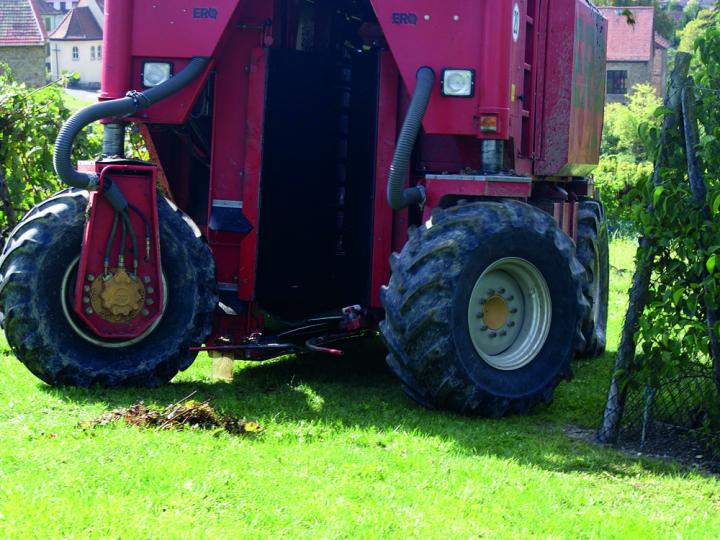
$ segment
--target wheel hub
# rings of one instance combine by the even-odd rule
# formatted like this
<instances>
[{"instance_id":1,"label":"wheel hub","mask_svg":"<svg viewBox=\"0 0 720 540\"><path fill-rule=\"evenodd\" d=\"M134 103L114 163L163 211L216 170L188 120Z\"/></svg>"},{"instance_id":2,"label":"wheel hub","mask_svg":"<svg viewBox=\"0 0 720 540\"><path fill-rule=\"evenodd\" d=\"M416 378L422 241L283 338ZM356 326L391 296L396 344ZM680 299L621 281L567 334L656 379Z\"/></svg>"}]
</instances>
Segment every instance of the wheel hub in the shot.
<instances>
[{"instance_id":1,"label":"wheel hub","mask_svg":"<svg viewBox=\"0 0 720 540\"><path fill-rule=\"evenodd\" d=\"M127 273L128 284L124 277L120 277L116 280L108 279L109 288L97 282L103 282L103 278L89 279L83 289L84 296L83 303L88 305L88 309L95 309L103 317L114 317L118 323L124 322L137 316L138 295L142 297L139 310L144 316L143 311L147 294L153 292L151 287L147 287L138 280L133 280L131 276ZM115 349L127 347L140 342L152 333L162 320L165 314L169 296L169 292L164 273L162 276L163 301L161 316L144 332L136 338L123 340L111 340L100 338L75 315L72 307L79 257L76 257L70 264L64 274L61 286L60 297L63 313L72 330L85 341L104 348ZM121 273L119 269L114 269L113 277L117 277ZM107 292L106 298L102 295ZM114 314L113 309L119 313Z\"/></svg>"},{"instance_id":2,"label":"wheel hub","mask_svg":"<svg viewBox=\"0 0 720 540\"><path fill-rule=\"evenodd\" d=\"M97 314L105 320L114 323L123 323L134 319L140 312L144 304L146 292L144 286L140 280L128 274L124 268L114 269L105 277L95 280L91 287L90 303Z\"/></svg>"},{"instance_id":3,"label":"wheel hub","mask_svg":"<svg viewBox=\"0 0 720 540\"><path fill-rule=\"evenodd\" d=\"M509 309L507 301L502 296L494 295L488 299L483 308L483 320L488 328L492 330L499 330L506 324L509 313Z\"/></svg>"},{"instance_id":4,"label":"wheel hub","mask_svg":"<svg viewBox=\"0 0 720 540\"><path fill-rule=\"evenodd\" d=\"M488 267L477 280L470 297L468 308L468 329L474 347L483 360L497 369L506 370L519 369L532 361L546 340L551 320L551 304L549 290L545 279L536 267L524 259L516 258L505 258L497 261Z\"/></svg>"}]
</instances>

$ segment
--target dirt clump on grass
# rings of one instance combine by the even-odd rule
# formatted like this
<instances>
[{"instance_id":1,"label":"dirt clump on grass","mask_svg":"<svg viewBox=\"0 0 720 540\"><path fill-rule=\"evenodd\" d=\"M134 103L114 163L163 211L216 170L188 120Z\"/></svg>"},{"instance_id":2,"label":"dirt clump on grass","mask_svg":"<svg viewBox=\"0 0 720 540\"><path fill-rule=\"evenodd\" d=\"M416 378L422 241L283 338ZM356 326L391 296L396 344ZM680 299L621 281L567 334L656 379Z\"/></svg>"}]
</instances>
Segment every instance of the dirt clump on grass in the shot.
<instances>
[{"instance_id":1,"label":"dirt clump on grass","mask_svg":"<svg viewBox=\"0 0 720 540\"><path fill-rule=\"evenodd\" d=\"M148 406L142 401L137 402L128 408L114 410L107 412L92 420L79 424L84 428L93 428L105 426L121 421L128 425L165 430L197 429L223 431L233 435L244 435L257 433L262 431L262 426L257 422L223 415L217 412L210 404L210 400L201 402L190 400L194 393L189 396L164 408Z\"/></svg>"}]
</instances>

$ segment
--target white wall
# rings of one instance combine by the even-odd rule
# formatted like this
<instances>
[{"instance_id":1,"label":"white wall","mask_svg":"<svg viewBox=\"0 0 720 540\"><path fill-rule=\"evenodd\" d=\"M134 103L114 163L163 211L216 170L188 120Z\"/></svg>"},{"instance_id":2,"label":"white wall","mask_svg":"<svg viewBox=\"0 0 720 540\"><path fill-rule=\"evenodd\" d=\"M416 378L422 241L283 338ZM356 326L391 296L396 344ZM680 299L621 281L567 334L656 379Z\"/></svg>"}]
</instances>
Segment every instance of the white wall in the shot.
<instances>
[{"instance_id":1,"label":"white wall","mask_svg":"<svg viewBox=\"0 0 720 540\"><path fill-rule=\"evenodd\" d=\"M77 72L80 76L79 84L84 85L100 85L101 73L102 59L97 56L98 47L102 45L102 41L56 41L50 40L50 47L51 70L54 78L58 77L64 72L72 73ZM79 57L77 61L72 58L72 51L73 47L78 47ZM95 47L95 60L91 56L91 48Z\"/></svg>"},{"instance_id":2,"label":"white wall","mask_svg":"<svg viewBox=\"0 0 720 540\"><path fill-rule=\"evenodd\" d=\"M52 5L53 8L57 10L61 10L65 11L70 9L75 6L78 0L42 0Z\"/></svg>"}]
</instances>

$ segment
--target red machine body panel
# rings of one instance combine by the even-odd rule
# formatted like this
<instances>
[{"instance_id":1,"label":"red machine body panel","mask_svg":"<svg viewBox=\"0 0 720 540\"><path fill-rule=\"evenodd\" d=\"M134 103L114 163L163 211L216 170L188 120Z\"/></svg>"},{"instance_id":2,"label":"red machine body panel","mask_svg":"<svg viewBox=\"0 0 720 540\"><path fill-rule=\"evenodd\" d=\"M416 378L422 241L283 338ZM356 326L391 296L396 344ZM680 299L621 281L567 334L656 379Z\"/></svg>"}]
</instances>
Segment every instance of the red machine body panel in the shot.
<instances>
[{"instance_id":1,"label":"red machine body panel","mask_svg":"<svg viewBox=\"0 0 720 540\"><path fill-rule=\"evenodd\" d=\"M117 164L101 162L91 169L100 173L101 183L109 179L120 187L123 192L149 221L151 235L150 242L146 245L144 224L136 213L129 211L130 221L137 235L139 255L136 279L142 281L143 295L142 312L127 322L110 322L91 307L97 300L91 301L95 293L95 282L103 279L104 249L111 230L115 213L107 200L102 196L100 191L91 194L89 215L83 240L83 251L78 266L75 288L75 313L101 337L114 339L133 338L143 333L155 323L162 314L165 305L156 196L156 167L137 164ZM132 274L133 264L130 235L126 236L126 246L121 248L117 233L113 240L109 268L114 271L119 266L117 256L122 250L125 256L124 267Z\"/></svg>"},{"instance_id":2,"label":"red machine body panel","mask_svg":"<svg viewBox=\"0 0 720 540\"><path fill-rule=\"evenodd\" d=\"M536 127L536 158L534 172L537 176L582 176L590 173L599 160L605 98L605 64L607 45L607 22L596 8L583 0L555 0L542 5L541 24L546 30L541 39L544 50L544 62L539 82L542 90Z\"/></svg>"},{"instance_id":3,"label":"red machine body panel","mask_svg":"<svg viewBox=\"0 0 720 540\"><path fill-rule=\"evenodd\" d=\"M373 5L406 87L411 94L414 90L416 73L420 67L429 66L435 71L438 87L443 68L457 68L474 69L476 74L474 95L468 98L444 97L438 91L433 94L423 121L423 126L428 134L470 135L482 138L508 138L510 131L510 80L515 48L520 48L519 40L513 40L511 3L505 0L490 0L479 2L468 2L464 0L372 0ZM497 115L498 131L489 135L480 131L479 118L482 114Z\"/></svg>"},{"instance_id":4,"label":"red machine body panel","mask_svg":"<svg viewBox=\"0 0 720 540\"><path fill-rule=\"evenodd\" d=\"M144 62L169 62L176 74L196 55L212 58L205 73L181 92L128 119L144 124L142 131L174 201L194 218L207 238L215 259L217 279L222 293L237 301L237 315L218 315L212 340L239 339L262 329L263 317L253 310L263 299L258 297L259 238L263 225L262 202L266 198L264 161L268 123L283 120L268 114L269 77L275 51L290 51L308 64L308 79L318 75L318 84L328 84L321 62L337 61L339 67L353 64L349 57L377 58L377 72L362 68L364 77L377 77L377 88L362 88L368 100L377 99L374 124L358 136L342 135L362 149L371 165L366 181L373 186L368 205L367 235L373 237L363 272L368 274L367 306L381 308L379 292L390 276L389 254L406 244L408 224L417 224L448 199L512 197L533 202L538 180L565 181L588 173L598 158L604 99L605 20L587 0L367 0L365 12L350 0L305 2L256 0L208 0L199 6L189 0L107 0L101 100L122 97L130 90L142 91L142 71ZM387 175L419 67L431 66L437 78L407 178L410 185L422 184L427 190L425 207L393 211L386 202ZM440 92L443 69L472 69L476 77L473 96L448 98ZM496 178L483 178L482 145L490 140L503 140L509 164ZM557 189L550 198L555 216L573 234L575 194ZM213 226L213 214L217 208L232 208L246 223L244 230ZM332 23L348 33L331 48L322 27ZM348 14L338 17L340 4L363 15L361 33ZM198 145L196 117L205 113L206 146ZM369 46L355 44L359 33L377 36ZM287 162L287 182L293 181L296 163ZM485 119L494 119L496 131L483 130ZM341 89L352 81L336 80L329 82ZM320 114L334 114L337 105L330 104ZM305 176L309 191L314 187L311 176ZM316 241L312 231L308 231L307 243ZM131 192L133 202L142 195ZM309 13L316 16L311 28Z\"/></svg>"}]
</instances>

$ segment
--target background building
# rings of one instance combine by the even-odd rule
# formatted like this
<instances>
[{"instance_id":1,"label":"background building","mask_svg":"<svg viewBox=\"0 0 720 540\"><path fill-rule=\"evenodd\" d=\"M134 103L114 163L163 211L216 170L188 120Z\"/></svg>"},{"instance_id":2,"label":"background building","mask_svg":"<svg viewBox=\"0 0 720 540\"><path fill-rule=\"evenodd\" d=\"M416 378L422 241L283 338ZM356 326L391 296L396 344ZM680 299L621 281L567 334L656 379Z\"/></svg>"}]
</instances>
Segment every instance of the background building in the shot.
<instances>
[{"instance_id":1,"label":"background building","mask_svg":"<svg viewBox=\"0 0 720 540\"><path fill-rule=\"evenodd\" d=\"M628 93L635 84L648 83L654 86L658 96L664 97L667 74L667 53L670 43L655 31L655 15L653 7L609 7L600 9L609 22L607 70L607 102L626 102Z\"/></svg>"},{"instance_id":2,"label":"background building","mask_svg":"<svg viewBox=\"0 0 720 540\"><path fill-rule=\"evenodd\" d=\"M65 13L70 10L78 4L78 0L40 0L40 2L49 5L53 9L62 13Z\"/></svg>"},{"instance_id":3,"label":"background building","mask_svg":"<svg viewBox=\"0 0 720 540\"><path fill-rule=\"evenodd\" d=\"M79 73L79 79L73 83L77 86L94 89L100 87L102 58L102 45L104 14L104 2L100 0L80 0L75 8L68 11L55 30L49 34L50 46L51 72L54 79L65 73Z\"/></svg>"},{"instance_id":4,"label":"background building","mask_svg":"<svg viewBox=\"0 0 720 540\"><path fill-rule=\"evenodd\" d=\"M32 86L43 86L46 82L46 49L47 35L44 24L40 16L38 6L34 0L0 0L0 61L8 64L16 80L20 81Z\"/></svg>"}]
</instances>

